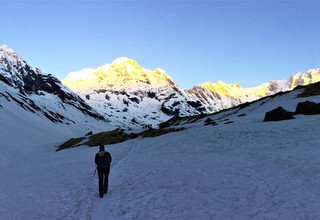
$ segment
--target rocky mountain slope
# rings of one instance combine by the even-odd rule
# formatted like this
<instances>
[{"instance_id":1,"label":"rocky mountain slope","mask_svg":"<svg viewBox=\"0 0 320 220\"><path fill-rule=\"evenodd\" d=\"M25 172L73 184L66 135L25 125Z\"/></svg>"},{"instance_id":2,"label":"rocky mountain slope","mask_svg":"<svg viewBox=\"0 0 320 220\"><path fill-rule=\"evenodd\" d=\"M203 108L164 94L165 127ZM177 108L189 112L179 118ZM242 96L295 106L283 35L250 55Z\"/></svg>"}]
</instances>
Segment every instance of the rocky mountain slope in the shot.
<instances>
[{"instance_id":1,"label":"rocky mountain slope","mask_svg":"<svg viewBox=\"0 0 320 220\"><path fill-rule=\"evenodd\" d=\"M69 128L73 128L78 131L85 132L86 129L101 129L110 126L107 118L98 113L76 94L66 87L61 84L59 80L51 75L44 74L40 69L32 67L26 62L16 53L5 44L0 47L0 113L2 128L6 127L8 132L14 132L17 126L22 126L23 123L30 125L30 130L35 127L39 128L43 125L51 124L52 127ZM19 120L9 121L13 118L17 118L21 119L21 124L18 123Z\"/></svg>"}]
</instances>

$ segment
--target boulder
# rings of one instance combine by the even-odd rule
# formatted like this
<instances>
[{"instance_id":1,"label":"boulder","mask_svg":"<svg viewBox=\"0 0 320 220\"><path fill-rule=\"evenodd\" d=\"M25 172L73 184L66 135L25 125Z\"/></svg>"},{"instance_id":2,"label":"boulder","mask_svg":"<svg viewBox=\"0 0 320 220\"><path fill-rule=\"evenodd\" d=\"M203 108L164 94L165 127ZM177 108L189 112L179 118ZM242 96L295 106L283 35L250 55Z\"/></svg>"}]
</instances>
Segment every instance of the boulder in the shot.
<instances>
[{"instance_id":1,"label":"boulder","mask_svg":"<svg viewBox=\"0 0 320 220\"><path fill-rule=\"evenodd\" d=\"M159 129L167 128L170 127L170 122L168 121L166 121L159 124Z\"/></svg>"},{"instance_id":2,"label":"boulder","mask_svg":"<svg viewBox=\"0 0 320 220\"><path fill-rule=\"evenodd\" d=\"M93 133L94 132L90 131L84 136L89 136L93 134Z\"/></svg>"},{"instance_id":3,"label":"boulder","mask_svg":"<svg viewBox=\"0 0 320 220\"><path fill-rule=\"evenodd\" d=\"M293 113L288 111L284 109L280 106L275 109L268 112L266 112L264 120L265 122L270 121L278 121L283 120L294 119Z\"/></svg>"},{"instance_id":4,"label":"boulder","mask_svg":"<svg viewBox=\"0 0 320 220\"><path fill-rule=\"evenodd\" d=\"M309 115L320 114L320 103L316 103L308 101L304 102L299 102L297 105L295 112L297 114L302 114Z\"/></svg>"},{"instance_id":5,"label":"boulder","mask_svg":"<svg viewBox=\"0 0 320 220\"><path fill-rule=\"evenodd\" d=\"M205 121L204 125L217 125L217 123L213 120L211 118L207 118Z\"/></svg>"}]
</instances>

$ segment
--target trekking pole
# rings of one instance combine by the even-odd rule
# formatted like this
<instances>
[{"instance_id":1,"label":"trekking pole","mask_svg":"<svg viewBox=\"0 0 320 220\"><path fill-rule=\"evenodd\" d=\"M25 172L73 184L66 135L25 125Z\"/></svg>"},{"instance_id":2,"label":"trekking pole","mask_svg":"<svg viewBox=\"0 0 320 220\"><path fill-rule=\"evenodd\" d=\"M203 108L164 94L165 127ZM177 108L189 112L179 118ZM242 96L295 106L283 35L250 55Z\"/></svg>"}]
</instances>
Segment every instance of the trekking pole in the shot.
<instances>
[{"instance_id":1,"label":"trekking pole","mask_svg":"<svg viewBox=\"0 0 320 220\"><path fill-rule=\"evenodd\" d=\"M93 177L93 179L95 175L97 170L97 166L94 172Z\"/></svg>"}]
</instances>

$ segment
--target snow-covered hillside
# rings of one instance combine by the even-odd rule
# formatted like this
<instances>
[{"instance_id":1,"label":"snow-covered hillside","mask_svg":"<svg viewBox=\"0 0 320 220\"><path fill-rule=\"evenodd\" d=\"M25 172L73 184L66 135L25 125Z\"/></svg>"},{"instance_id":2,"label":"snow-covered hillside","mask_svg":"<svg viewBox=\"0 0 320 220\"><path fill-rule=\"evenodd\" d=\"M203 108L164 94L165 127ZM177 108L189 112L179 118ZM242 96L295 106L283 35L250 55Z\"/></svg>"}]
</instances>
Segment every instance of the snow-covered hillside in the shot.
<instances>
[{"instance_id":1,"label":"snow-covered hillside","mask_svg":"<svg viewBox=\"0 0 320 220\"><path fill-rule=\"evenodd\" d=\"M291 92L259 101L250 105L236 108L203 118L195 123L180 122L179 126L187 127L185 130L153 138L140 138L106 147L113 157L108 194L101 200L98 194L97 177L93 178L95 148L82 147L56 152L54 134L48 137L47 130L38 131L43 138L31 139L27 143L19 142L19 138L12 144L12 140L6 136L1 136L0 158L1 162L0 177L0 190L1 194L0 207L1 218L7 219L158 219L320 219L319 205L320 183L320 166L319 131L320 115L296 115L295 119L275 122L263 122L265 112L281 106L290 111L294 111L298 102L309 100L320 103L320 96L298 98L304 87ZM216 126L208 125L204 127L204 121L209 117L216 121Z\"/></svg>"},{"instance_id":2,"label":"snow-covered hillside","mask_svg":"<svg viewBox=\"0 0 320 220\"><path fill-rule=\"evenodd\" d=\"M249 102L284 91L291 90L300 85L306 85L320 81L320 70L311 70L294 74L287 80L271 81L262 85L252 88L241 88L239 84L229 84L219 81L214 84L209 82L199 85L187 90L181 89L163 69L157 69L153 71L143 68L135 61L131 59L122 57L115 60L110 64L106 64L96 69L84 69L78 72L72 72L62 81L65 85L77 93L102 114L122 125L122 127L135 125L137 126L152 125L153 127L173 116L184 116L215 112L233 107L243 103Z\"/></svg>"},{"instance_id":3,"label":"snow-covered hillside","mask_svg":"<svg viewBox=\"0 0 320 220\"><path fill-rule=\"evenodd\" d=\"M105 117L99 114L76 94L66 87L61 84L60 81L51 75L44 74L37 68L33 68L11 49L3 44L0 48L0 131L1 135L11 138L12 142L23 143L32 138L41 140L41 129L47 131L48 140L50 140L50 134L57 134L57 131L64 138L76 134L84 134L89 130L93 130L97 131L108 128L114 128Z\"/></svg>"}]
</instances>

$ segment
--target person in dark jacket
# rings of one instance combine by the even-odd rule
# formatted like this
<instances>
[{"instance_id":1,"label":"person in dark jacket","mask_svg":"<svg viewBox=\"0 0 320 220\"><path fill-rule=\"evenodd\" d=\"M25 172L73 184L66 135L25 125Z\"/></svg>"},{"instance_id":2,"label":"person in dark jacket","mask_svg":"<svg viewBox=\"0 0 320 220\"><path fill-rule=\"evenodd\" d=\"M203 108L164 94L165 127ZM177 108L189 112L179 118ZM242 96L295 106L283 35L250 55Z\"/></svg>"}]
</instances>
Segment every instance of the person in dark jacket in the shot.
<instances>
[{"instance_id":1,"label":"person in dark jacket","mask_svg":"<svg viewBox=\"0 0 320 220\"><path fill-rule=\"evenodd\" d=\"M109 152L105 151L105 147L102 145L100 145L99 151L95 156L95 162L97 166L98 175L99 181L99 194L101 199L105 193L106 194L108 191L108 178L110 170L110 164L112 160L112 158Z\"/></svg>"}]
</instances>

